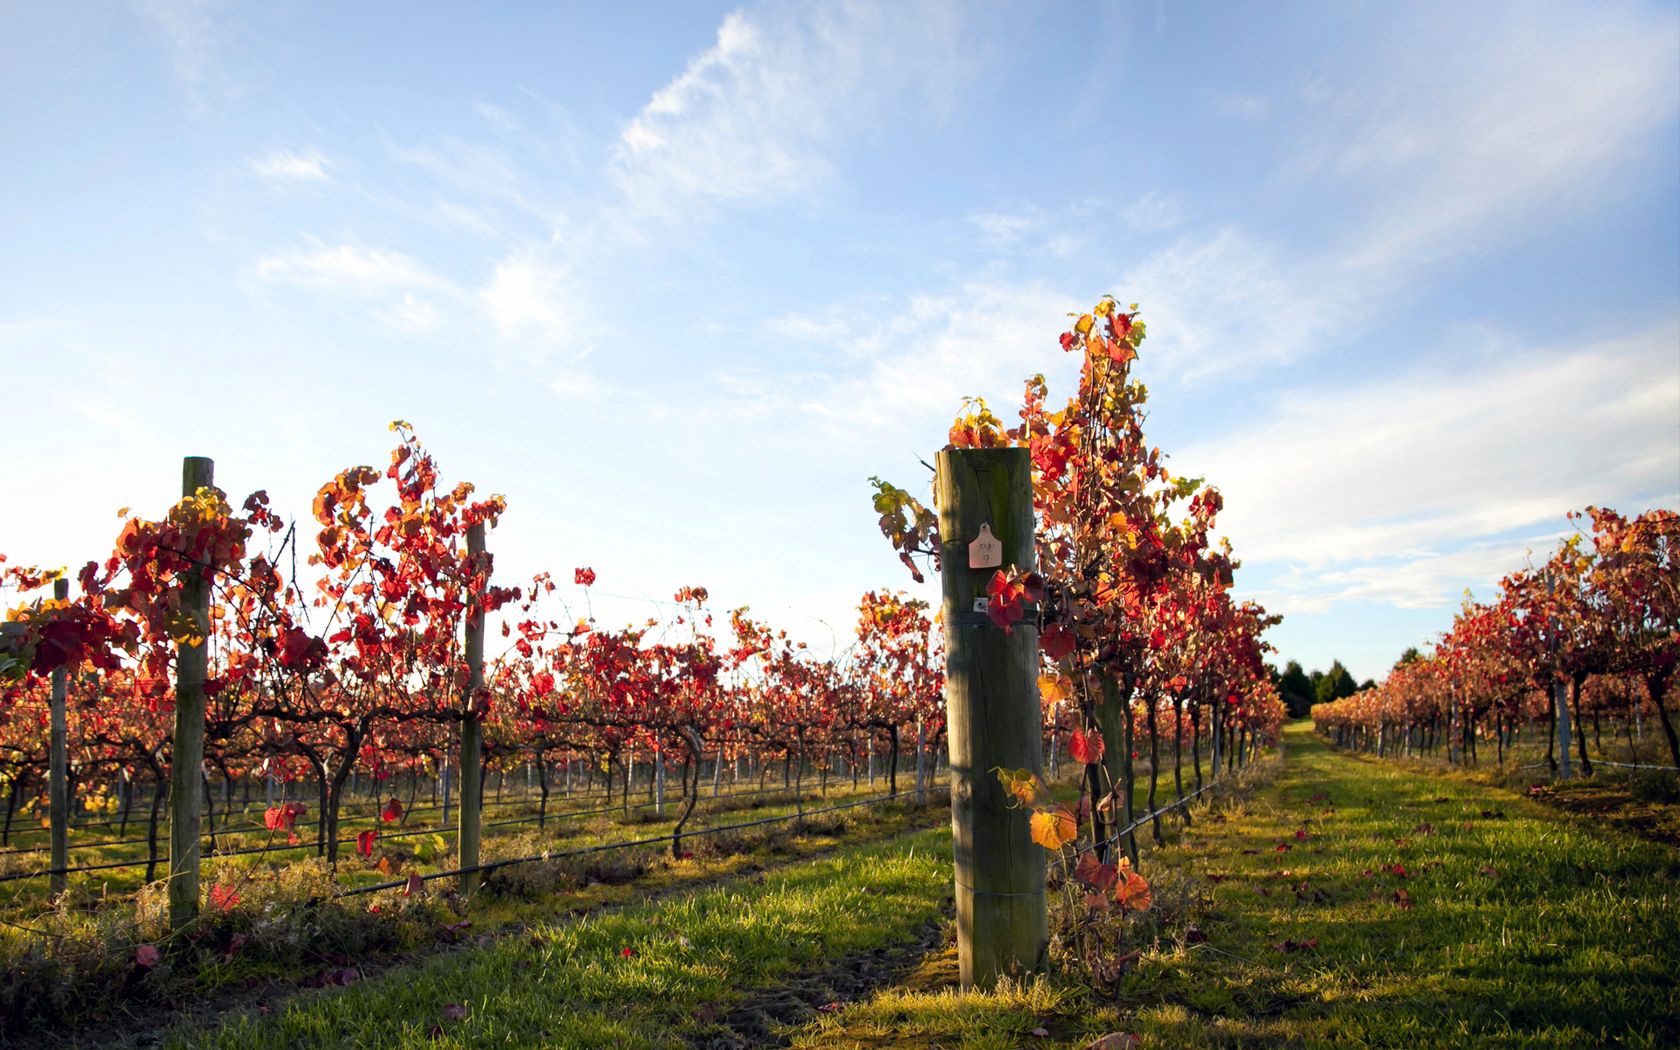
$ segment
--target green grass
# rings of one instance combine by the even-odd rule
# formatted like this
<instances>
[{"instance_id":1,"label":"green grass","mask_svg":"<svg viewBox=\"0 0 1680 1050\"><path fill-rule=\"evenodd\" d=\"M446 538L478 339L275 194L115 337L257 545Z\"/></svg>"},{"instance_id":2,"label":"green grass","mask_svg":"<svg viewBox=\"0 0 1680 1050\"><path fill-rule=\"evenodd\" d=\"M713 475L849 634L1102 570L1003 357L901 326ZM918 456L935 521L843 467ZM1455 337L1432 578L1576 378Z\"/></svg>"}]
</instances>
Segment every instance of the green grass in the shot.
<instances>
[{"instance_id":1,"label":"green grass","mask_svg":"<svg viewBox=\"0 0 1680 1050\"><path fill-rule=\"evenodd\" d=\"M91 917L65 913L51 920L61 936L47 941L15 930L0 1002L0 1045L10 1034L35 1038L48 1034L123 1030L143 1035L176 1018L175 1004L192 1004L199 1016L287 993L353 964L363 972L461 941L518 931L534 924L746 877L943 821L943 808L931 798L925 806L901 801L692 839L693 858L671 860L668 847L648 846L506 868L491 873L470 907L442 883L412 899L395 890L311 905L303 902L330 889L324 867L288 866L277 881L245 884L244 898L232 912L211 917L195 941L167 946L162 964L147 972L134 966L134 945L160 936L161 895L154 893L137 927L134 910L104 909ZM245 943L231 959L217 953L237 939Z\"/></svg>"},{"instance_id":2,"label":"green grass","mask_svg":"<svg viewBox=\"0 0 1680 1050\"><path fill-rule=\"evenodd\" d=\"M900 940L944 913L949 872L948 831L922 831L890 842L850 848L834 858L798 865L776 874L578 919L544 922L514 936L393 970L338 991L303 994L267 1017L242 1016L213 1031L181 1029L165 1045L240 1048L312 1046L480 1046L681 1047L689 1039L727 1033L721 1024L746 990L767 988L797 972Z\"/></svg>"},{"instance_id":3,"label":"green grass","mask_svg":"<svg viewBox=\"0 0 1680 1050\"><path fill-rule=\"evenodd\" d=\"M1443 777L1334 753L1300 723L1287 729L1285 761L1271 783L1201 819L1169 846L1144 856L1143 872L1155 883L1157 911L1136 933L1151 939L1110 1002L1100 1002L1069 967L1039 984L988 995L955 993L945 981L906 981L815 1025L797 1045L814 1048L1081 1046L1096 1031L1136 1032L1145 1047L1508 1046L1512 1047L1680 1046L1680 1006L1673 998L1680 951L1680 853L1465 776Z\"/></svg>"},{"instance_id":4,"label":"green grass","mask_svg":"<svg viewBox=\"0 0 1680 1050\"><path fill-rule=\"evenodd\" d=\"M1334 754L1302 724L1287 731L1288 758L1276 783L1255 797L1246 813L1195 833L1157 858L1154 868L1209 887L1197 915L1207 943L1168 947L1146 956L1123 990L1139 1007L1137 1030L1158 1045L1416 1046L1420 1045L1665 1046L1680 1040L1680 1017L1671 993L1680 955L1680 855L1669 849L1559 813L1517 794L1460 778L1435 777ZM1278 944L1315 940L1318 946L1281 952Z\"/></svg>"}]
</instances>

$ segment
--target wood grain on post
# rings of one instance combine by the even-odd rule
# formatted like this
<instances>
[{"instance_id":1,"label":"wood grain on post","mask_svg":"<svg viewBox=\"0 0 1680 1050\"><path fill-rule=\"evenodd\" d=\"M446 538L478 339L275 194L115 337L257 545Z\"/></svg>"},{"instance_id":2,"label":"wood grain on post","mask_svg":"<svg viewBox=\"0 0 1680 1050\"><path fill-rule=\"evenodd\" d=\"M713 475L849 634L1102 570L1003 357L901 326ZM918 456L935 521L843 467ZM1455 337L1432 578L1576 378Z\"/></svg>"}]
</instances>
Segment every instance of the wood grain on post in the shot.
<instances>
[{"instance_id":1,"label":"wood grain on post","mask_svg":"<svg viewBox=\"0 0 1680 1050\"><path fill-rule=\"evenodd\" d=\"M481 814L483 757L482 724L473 704L483 682L484 623L482 603L476 596L469 604L465 643L468 678L463 699L464 715L461 724L460 746L459 863L462 868L472 868L479 864L481 833ZM485 549L484 526L481 522L470 525L467 532L467 546L469 557L475 565ZM460 876L459 889L463 896L470 896L480 883L480 872L466 871Z\"/></svg>"},{"instance_id":2,"label":"wood grain on post","mask_svg":"<svg viewBox=\"0 0 1680 1050\"><path fill-rule=\"evenodd\" d=\"M51 678L50 715L49 800L51 893L58 894L65 890L67 883L68 851L67 837L69 816L67 762L67 723L66 706L69 668L61 666L53 671ZM61 578L54 582L54 599L60 601L68 600L69 580Z\"/></svg>"},{"instance_id":3,"label":"wood grain on post","mask_svg":"<svg viewBox=\"0 0 1680 1050\"><path fill-rule=\"evenodd\" d=\"M943 544L942 585L947 668L946 686L960 976L963 987L991 987L1000 976L1042 970L1047 952L1046 852L1030 840L1027 815L1011 806L995 770L1000 767L1042 773L1041 716L1037 686L1038 628L1030 616L1006 634L975 609L996 569L969 569L968 546L986 523L1003 548L1003 568L1034 569L1035 552L1029 453L1025 448L946 450L937 457L936 494Z\"/></svg>"},{"instance_id":4,"label":"wood grain on post","mask_svg":"<svg viewBox=\"0 0 1680 1050\"><path fill-rule=\"evenodd\" d=\"M199 910L201 842L200 831L201 805L200 783L204 742L205 694L209 628L208 615L209 581L197 567L183 575L181 583L182 607L200 641L196 644L178 644L177 651L175 717L170 780L170 849L168 889L170 927L177 929L194 920ZM183 461L183 499L213 485L213 461L205 457L185 457Z\"/></svg>"}]
</instances>

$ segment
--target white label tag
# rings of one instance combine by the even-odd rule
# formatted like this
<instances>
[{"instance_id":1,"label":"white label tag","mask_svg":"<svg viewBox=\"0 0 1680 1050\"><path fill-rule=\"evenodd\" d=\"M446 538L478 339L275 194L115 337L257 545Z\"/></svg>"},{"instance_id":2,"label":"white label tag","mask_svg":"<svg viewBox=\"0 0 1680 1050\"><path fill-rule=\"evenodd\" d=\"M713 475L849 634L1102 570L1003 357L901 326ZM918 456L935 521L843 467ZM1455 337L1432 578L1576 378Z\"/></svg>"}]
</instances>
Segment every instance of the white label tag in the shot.
<instances>
[{"instance_id":1,"label":"white label tag","mask_svg":"<svg viewBox=\"0 0 1680 1050\"><path fill-rule=\"evenodd\" d=\"M984 523L980 528L980 535L968 544L969 568L974 569L996 568L1002 565L1002 544L992 533L989 523Z\"/></svg>"}]
</instances>

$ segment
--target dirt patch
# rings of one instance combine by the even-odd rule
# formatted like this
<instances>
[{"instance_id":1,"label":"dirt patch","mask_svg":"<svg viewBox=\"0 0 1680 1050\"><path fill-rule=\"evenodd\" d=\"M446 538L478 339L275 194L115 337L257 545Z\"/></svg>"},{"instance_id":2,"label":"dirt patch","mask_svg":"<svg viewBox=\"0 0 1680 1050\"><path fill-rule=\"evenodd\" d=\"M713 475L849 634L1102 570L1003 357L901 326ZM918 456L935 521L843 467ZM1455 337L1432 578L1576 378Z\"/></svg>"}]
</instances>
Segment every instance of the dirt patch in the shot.
<instances>
[{"instance_id":1,"label":"dirt patch","mask_svg":"<svg viewBox=\"0 0 1680 1050\"><path fill-rule=\"evenodd\" d=\"M880 988L894 984L921 964L926 956L946 943L946 919L927 921L907 940L840 959L822 968L793 976L775 987L752 992L718 1021L729 1031L695 1038L688 1044L696 1050L737 1050L788 1045L796 1028L847 1003L864 999Z\"/></svg>"}]
</instances>

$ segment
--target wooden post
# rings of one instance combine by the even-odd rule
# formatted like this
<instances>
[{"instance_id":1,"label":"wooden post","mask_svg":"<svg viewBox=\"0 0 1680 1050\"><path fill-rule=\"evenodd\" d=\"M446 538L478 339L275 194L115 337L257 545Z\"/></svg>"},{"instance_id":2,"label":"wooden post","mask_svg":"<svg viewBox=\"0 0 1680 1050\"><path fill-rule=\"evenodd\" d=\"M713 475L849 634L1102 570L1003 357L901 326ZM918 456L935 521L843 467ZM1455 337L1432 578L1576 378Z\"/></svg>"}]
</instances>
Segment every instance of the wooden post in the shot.
<instances>
[{"instance_id":1,"label":"wooden post","mask_svg":"<svg viewBox=\"0 0 1680 1050\"><path fill-rule=\"evenodd\" d=\"M936 494L943 545L942 588L947 667L946 691L960 977L963 987L991 987L1000 976L1042 970L1047 954L1046 852L1030 840L1026 814L1009 808L1009 800L994 771L1000 767L1042 773L1041 718L1037 687L1038 629L1031 616L1006 633L975 608L995 570L969 568L968 546L986 523L1002 546L1002 566L1027 571L1035 567L1030 461L1027 449L944 450L937 457Z\"/></svg>"},{"instance_id":2,"label":"wooden post","mask_svg":"<svg viewBox=\"0 0 1680 1050\"><path fill-rule=\"evenodd\" d=\"M168 886L170 928L179 929L194 920L199 912L201 839L201 799L200 788L204 742L205 695L209 632L208 605L210 582L195 566L181 581L182 607L200 638L198 644L179 644L177 651L175 722L171 758L170 793L170 849ZM205 457L186 457L183 461L182 498L194 496L199 489L213 486L213 461Z\"/></svg>"},{"instance_id":3,"label":"wooden post","mask_svg":"<svg viewBox=\"0 0 1680 1050\"><path fill-rule=\"evenodd\" d=\"M469 608L466 629L466 656L468 674L460 741L459 862L463 869L478 865L480 852L483 755L482 725L472 703L483 682L484 621L482 603L474 598ZM484 525L480 522L468 526L467 545L469 557L475 561L484 551ZM470 871L460 875L459 888L462 896L470 896L480 883L479 873Z\"/></svg>"},{"instance_id":4,"label":"wooden post","mask_svg":"<svg viewBox=\"0 0 1680 1050\"><path fill-rule=\"evenodd\" d=\"M68 668L61 666L53 671L51 679L50 718L49 795L51 892L56 895L64 891L67 885L68 849L67 836L69 819L66 698L67 694ZM68 600L69 580L61 578L54 582L54 599L60 601Z\"/></svg>"}]
</instances>

